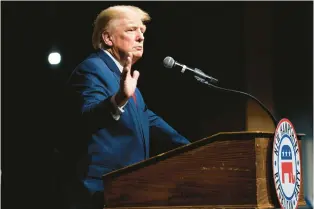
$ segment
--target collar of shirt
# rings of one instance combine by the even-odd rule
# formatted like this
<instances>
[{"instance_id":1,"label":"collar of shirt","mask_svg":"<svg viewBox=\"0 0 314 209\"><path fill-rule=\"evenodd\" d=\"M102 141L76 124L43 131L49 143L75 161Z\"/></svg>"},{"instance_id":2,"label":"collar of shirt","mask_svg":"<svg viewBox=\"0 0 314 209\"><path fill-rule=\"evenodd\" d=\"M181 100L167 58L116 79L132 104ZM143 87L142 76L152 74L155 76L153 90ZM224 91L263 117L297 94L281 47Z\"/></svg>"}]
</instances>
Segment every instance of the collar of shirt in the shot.
<instances>
[{"instance_id":1,"label":"collar of shirt","mask_svg":"<svg viewBox=\"0 0 314 209\"><path fill-rule=\"evenodd\" d=\"M106 50L102 49L110 58L111 56L111 58L115 63L120 71L121 73L123 70L123 66L110 54L112 53L110 53Z\"/></svg>"}]
</instances>

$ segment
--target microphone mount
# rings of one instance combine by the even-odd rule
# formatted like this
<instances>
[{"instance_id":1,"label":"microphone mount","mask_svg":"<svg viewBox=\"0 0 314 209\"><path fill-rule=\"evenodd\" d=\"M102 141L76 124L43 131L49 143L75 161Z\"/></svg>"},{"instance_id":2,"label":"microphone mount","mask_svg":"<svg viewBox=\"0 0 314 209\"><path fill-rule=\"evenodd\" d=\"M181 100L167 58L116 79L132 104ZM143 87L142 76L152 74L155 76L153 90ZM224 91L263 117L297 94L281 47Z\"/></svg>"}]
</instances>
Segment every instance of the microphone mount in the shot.
<instances>
[{"instance_id":1,"label":"microphone mount","mask_svg":"<svg viewBox=\"0 0 314 209\"><path fill-rule=\"evenodd\" d=\"M175 68L173 67L177 66L181 68L181 73L183 73L187 70L209 81L213 83L218 83L218 81L217 79L207 75L202 71L201 70L196 68L192 69L193 68L187 67L187 66L176 61L171 57L167 56L163 61L164 66L167 68Z\"/></svg>"},{"instance_id":2,"label":"microphone mount","mask_svg":"<svg viewBox=\"0 0 314 209\"><path fill-rule=\"evenodd\" d=\"M166 68L173 68L174 66L178 66L182 68L180 72L184 73L186 69L194 73L194 78L201 83L205 84L218 90L222 90L223 91L237 93L248 97L252 99L260 105L267 113L271 118L276 129L278 122L276 118L274 116L267 108L264 104L255 97L247 93L235 90L220 87L213 84L211 83L216 83L219 81L218 80L205 74L204 72L197 68L193 69L190 68L185 65L179 63L175 61L172 57L168 56L164 58L163 63Z\"/></svg>"}]
</instances>

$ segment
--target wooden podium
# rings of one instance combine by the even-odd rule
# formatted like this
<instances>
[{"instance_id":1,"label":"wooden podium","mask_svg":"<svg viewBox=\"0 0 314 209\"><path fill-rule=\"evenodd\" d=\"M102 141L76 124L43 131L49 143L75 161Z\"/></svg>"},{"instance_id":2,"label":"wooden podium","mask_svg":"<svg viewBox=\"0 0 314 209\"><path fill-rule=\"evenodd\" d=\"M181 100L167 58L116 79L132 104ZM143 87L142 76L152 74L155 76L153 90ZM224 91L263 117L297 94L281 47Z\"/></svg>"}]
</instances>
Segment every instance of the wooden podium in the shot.
<instances>
[{"instance_id":1,"label":"wooden podium","mask_svg":"<svg viewBox=\"0 0 314 209\"><path fill-rule=\"evenodd\" d=\"M128 208L132 209L137 208L146 208L157 209L168 208L183 209L218 208L280 208L275 191L272 173L272 147L274 134L270 132L226 132L217 134L212 136L178 148L133 165L114 171L103 176L104 186L105 208ZM299 206L305 206L302 182ZM300 139L303 135L299 134L298 139L301 147Z\"/></svg>"}]
</instances>

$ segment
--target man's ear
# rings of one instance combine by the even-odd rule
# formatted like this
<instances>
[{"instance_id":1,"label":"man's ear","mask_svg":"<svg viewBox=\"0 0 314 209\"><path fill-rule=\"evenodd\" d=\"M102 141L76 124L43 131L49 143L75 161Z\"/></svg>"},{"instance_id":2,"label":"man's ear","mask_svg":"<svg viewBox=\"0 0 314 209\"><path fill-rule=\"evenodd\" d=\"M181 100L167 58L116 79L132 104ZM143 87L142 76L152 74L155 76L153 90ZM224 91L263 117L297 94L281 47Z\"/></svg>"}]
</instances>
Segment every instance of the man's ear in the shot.
<instances>
[{"instance_id":1,"label":"man's ear","mask_svg":"<svg viewBox=\"0 0 314 209\"><path fill-rule=\"evenodd\" d=\"M108 32L104 31L102 34L102 39L103 41L106 45L111 47L113 45L111 37Z\"/></svg>"}]
</instances>

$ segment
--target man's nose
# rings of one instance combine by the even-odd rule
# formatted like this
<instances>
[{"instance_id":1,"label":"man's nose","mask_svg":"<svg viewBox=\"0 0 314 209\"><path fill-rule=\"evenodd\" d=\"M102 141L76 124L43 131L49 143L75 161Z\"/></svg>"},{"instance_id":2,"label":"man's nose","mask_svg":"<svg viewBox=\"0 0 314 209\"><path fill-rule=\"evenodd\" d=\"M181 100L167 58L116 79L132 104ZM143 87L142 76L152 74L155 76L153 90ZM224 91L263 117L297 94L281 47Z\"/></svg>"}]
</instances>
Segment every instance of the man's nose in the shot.
<instances>
[{"instance_id":1,"label":"man's nose","mask_svg":"<svg viewBox=\"0 0 314 209\"><path fill-rule=\"evenodd\" d=\"M142 41L144 40L144 35L141 31L138 33L137 40L141 42Z\"/></svg>"}]
</instances>

